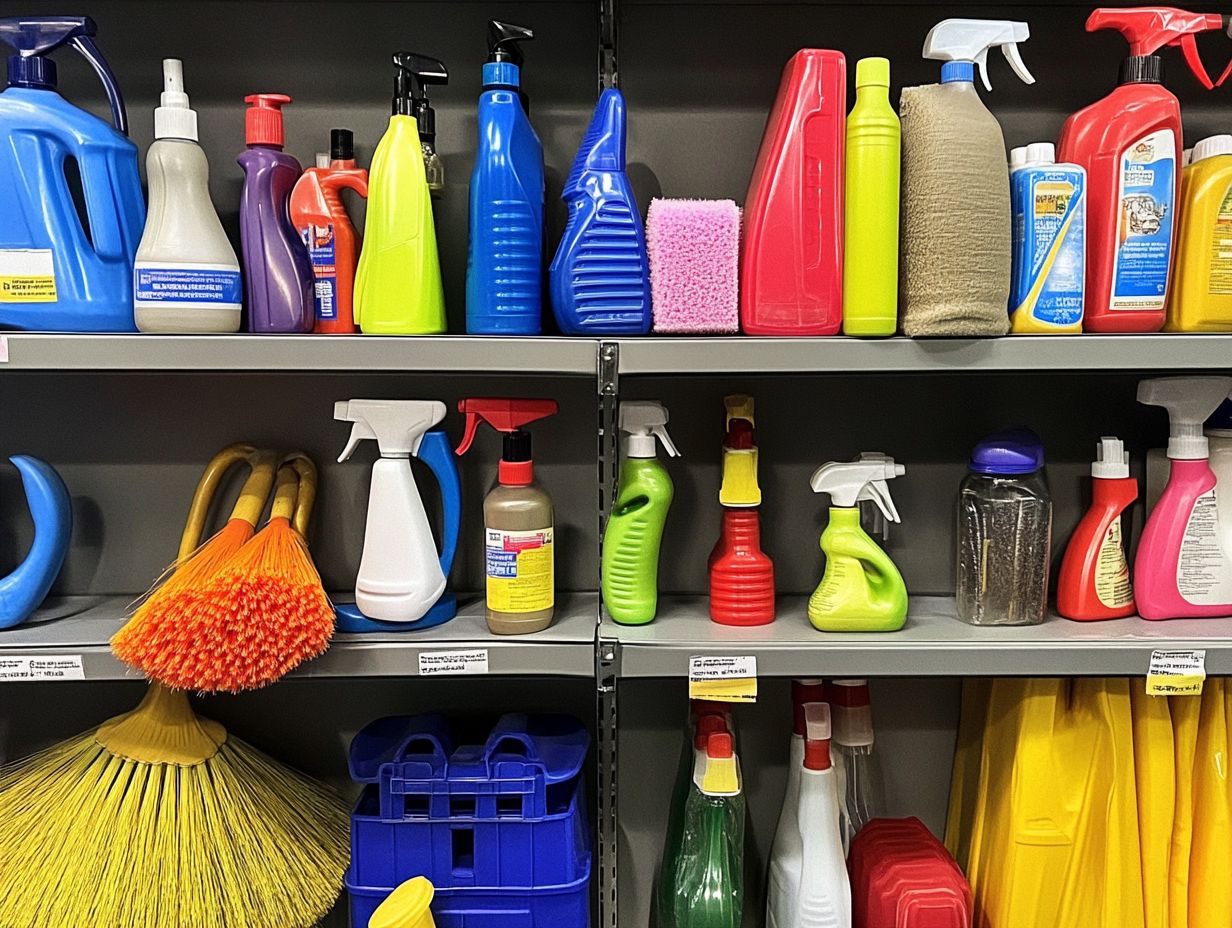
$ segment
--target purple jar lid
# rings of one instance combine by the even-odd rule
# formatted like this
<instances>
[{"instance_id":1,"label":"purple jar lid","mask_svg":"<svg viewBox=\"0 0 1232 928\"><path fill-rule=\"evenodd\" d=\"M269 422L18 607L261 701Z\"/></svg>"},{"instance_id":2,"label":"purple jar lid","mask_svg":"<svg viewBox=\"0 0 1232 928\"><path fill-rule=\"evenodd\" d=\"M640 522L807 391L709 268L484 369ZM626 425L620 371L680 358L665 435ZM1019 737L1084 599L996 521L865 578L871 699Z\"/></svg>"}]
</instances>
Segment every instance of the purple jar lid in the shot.
<instances>
[{"instance_id":1,"label":"purple jar lid","mask_svg":"<svg viewBox=\"0 0 1232 928\"><path fill-rule=\"evenodd\" d=\"M1031 473L1040 470L1044 465L1044 450L1039 436L1029 429L1018 428L995 433L986 437L975 447L968 465L970 472L991 475L1018 475Z\"/></svg>"}]
</instances>

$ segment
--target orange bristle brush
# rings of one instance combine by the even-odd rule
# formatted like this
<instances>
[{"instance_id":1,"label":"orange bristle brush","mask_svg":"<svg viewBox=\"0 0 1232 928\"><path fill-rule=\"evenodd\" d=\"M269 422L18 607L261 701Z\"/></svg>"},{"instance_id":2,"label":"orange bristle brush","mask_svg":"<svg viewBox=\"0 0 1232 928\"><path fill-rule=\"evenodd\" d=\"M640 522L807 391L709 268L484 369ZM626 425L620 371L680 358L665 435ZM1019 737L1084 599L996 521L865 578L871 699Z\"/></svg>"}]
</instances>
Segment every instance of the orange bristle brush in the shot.
<instances>
[{"instance_id":1,"label":"orange bristle brush","mask_svg":"<svg viewBox=\"0 0 1232 928\"><path fill-rule=\"evenodd\" d=\"M296 453L279 469L269 523L248 542L199 591L185 591L181 645L156 672L154 677L170 686L207 692L237 692L273 683L301 663L321 655L328 646L334 630L335 615L308 550L304 535L316 494L316 468L306 456Z\"/></svg>"},{"instance_id":2,"label":"orange bristle brush","mask_svg":"<svg viewBox=\"0 0 1232 928\"><path fill-rule=\"evenodd\" d=\"M187 519L186 538L201 538L215 494L225 475L236 464L246 461L251 471L230 518L225 527L200 546L181 551L176 563L164 573L162 580L141 602L131 618L111 640L111 648L121 660L149 674L149 668L167 648L175 646L175 602L179 594L202 586L252 538L274 481L277 458L273 452L261 452L245 442L225 447L209 462L198 483Z\"/></svg>"}]
</instances>

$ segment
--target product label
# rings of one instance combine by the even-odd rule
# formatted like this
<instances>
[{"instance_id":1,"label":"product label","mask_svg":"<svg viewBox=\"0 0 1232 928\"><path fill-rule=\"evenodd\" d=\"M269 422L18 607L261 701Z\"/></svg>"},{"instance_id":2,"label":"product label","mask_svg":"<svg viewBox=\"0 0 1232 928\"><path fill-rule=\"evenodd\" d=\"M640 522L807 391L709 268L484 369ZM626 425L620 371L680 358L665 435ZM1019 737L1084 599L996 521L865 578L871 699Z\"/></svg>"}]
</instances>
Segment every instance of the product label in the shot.
<instances>
[{"instance_id":1,"label":"product label","mask_svg":"<svg viewBox=\"0 0 1232 928\"><path fill-rule=\"evenodd\" d=\"M238 270L206 265L178 265L138 263L134 269L135 287L135 303L153 305L173 303L178 304L198 304L201 308L228 307L238 308L242 300L241 274Z\"/></svg>"},{"instance_id":2,"label":"product label","mask_svg":"<svg viewBox=\"0 0 1232 928\"><path fill-rule=\"evenodd\" d=\"M1218 605L1232 603L1232 566L1224 552L1220 541L1216 494L1213 489L1198 498L1189 517L1181 543L1177 566L1176 580L1179 594L1191 605Z\"/></svg>"},{"instance_id":3,"label":"product label","mask_svg":"<svg viewBox=\"0 0 1232 928\"><path fill-rule=\"evenodd\" d=\"M751 703L757 700L757 661L755 656L710 657L706 656L691 656L689 662L689 695L691 699L704 699L729 702Z\"/></svg>"},{"instance_id":4,"label":"product label","mask_svg":"<svg viewBox=\"0 0 1232 928\"><path fill-rule=\"evenodd\" d=\"M0 303L25 303L56 302L57 296L53 257L50 249L0 249Z\"/></svg>"},{"instance_id":5,"label":"product label","mask_svg":"<svg viewBox=\"0 0 1232 928\"><path fill-rule=\"evenodd\" d=\"M1142 137L1120 154L1118 183L1120 208L1117 223L1117 235L1109 305L1112 310L1139 311L1159 311L1165 307L1172 238L1176 173L1175 134L1171 129L1163 129Z\"/></svg>"},{"instance_id":6,"label":"product label","mask_svg":"<svg viewBox=\"0 0 1232 928\"><path fill-rule=\"evenodd\" d=\"M9 682L84 680L85 676L82 655L77 655L56 656L0 657L0 681Z\"/></svg>"},{"instance_id":7,"label":"product label","mask_svg":"<svg viewBox=\"0 0 1232 928\"><path fill-rule=\"evenodd\" d=\"M1229 187L1217 213L1214 229L1212 231L1210 247L1210 267L1208 285L1210 294L1232 294L1232 187Z\"/></svg>"},{"instance_id":8,"label":"product label","mask_svg":"<svg viewBox=\"0 0 1232 928\"><path fill-rule=\"evenodd\" d=\"M1122 608L1132 602L1133 596L1128 565L1123 544L1121 517L1117 516L1110 525L1099 549L1095 566L1095 591L1101 604L1110 609Z\"/></svg>"},{"instance_id":9,"label":"product label","mask_svg":"<svg viewBox=\"0 0 1232 928\"><path fill-rule=\"evenodd\" d=\"M516 613L532 613L551 608L554 604L554 568L553 529L549 527L538 531L509 532L492 529L486 530L486 591L488 608L497 612Z\"/></svg>"},{"instance_id":10,"label":"product label","mask_svg":"<svg viewBox=\"0 0 1232 928\"><path fill-rule=\"evenodd\" d=\"M1085 275L1085 176L1081 171L1065 169L1050 171L1036 169L1023 171L1019 201L1020 215L1015 219L1021 244L1015 254L1025 256L1025 264L1015 277L1012 301L1015 315L1023 312L1038 322L1057 327L1074 326L1082 321Z\"/></svg>"},{"instance_id":11,"label":"product label","mask_svg":"<svg viewBox=\"0 0 1232 928\"><path fill-rule=\"evenodd\" d=\"M487 649L470 649L466 650L428 652L420 652L418 660L419 676L452 675L485 674L489 673L489 658Z\"/></svg>"},{"instance_id":12,"label":"product label","mask_svg":"<svg viewBox=\"0 0 1232 928\"><path fill-rule=\"evenodd\" d=\"M1146 680L1146 694L1152 696L1168 696L1201 695L1206 677L1205 660L1205 650L1177 651L1166 651L1154 650L1151 655Z\"/></svg>"},{"instance_id":13,"label":"product label","mask_svg":"<svg viewBox=\"0 0 1232 928\"><path fill-rule=\"evenodd\" d=\"M317 225L313 224L302 230L301 234L308 249L315 277L314 288L316 318L320 320L333 320L337 318L337 281L336 248L333 224Z\"/></svg>"}]
</instances>

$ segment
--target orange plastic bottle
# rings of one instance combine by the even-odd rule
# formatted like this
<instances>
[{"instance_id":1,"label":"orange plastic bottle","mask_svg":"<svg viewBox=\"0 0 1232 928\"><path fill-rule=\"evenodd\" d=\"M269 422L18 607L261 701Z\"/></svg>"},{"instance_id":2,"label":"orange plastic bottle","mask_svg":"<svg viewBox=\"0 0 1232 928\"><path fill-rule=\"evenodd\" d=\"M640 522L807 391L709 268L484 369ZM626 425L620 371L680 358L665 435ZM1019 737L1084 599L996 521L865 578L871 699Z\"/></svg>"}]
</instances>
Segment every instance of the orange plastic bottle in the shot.
<instances>
[{"instance_id":1,"label":"orange plastic bottle","mask_svg":"<svg viewBox=\"0 0 1232 928\"><path fill-rule=\"evenodd\" d=\"M359 237L342 203L341 190L348 188L367 197L368 172L355 164L352 133L345 129L333 129L331 133L331 152L327 163L318 155L318 165L305 171L293 189L289 205L292 224L304 239L309 251L314 273L314 291L316 314L313 332L329 334L351 334L358 331L353 319L353 295L355 275L360 249Z\"/></svg>"}]
</instances>

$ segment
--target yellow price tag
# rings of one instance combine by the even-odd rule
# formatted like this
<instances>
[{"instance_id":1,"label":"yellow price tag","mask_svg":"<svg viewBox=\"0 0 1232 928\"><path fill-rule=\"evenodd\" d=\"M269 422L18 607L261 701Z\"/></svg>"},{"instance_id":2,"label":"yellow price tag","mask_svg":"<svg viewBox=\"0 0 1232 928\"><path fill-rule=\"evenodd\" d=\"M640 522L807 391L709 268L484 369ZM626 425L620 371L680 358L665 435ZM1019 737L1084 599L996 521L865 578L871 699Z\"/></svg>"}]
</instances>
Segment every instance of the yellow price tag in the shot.
<instances>
[{"instance_id":1,"label":"yellow price tag","mask_svg":"<svg viewBox=\"0 0 1232 928\"><path fill-rule=\"evenodd\" d=\"M1153 696L1166 696L1201 695L1206 677L1205 662L1205 650L1169 651L1156 650L1152 652L1146 680L1146 694Z\"/></svg>"},{"instance_id":2,"label":"yellow price tag","mask_svg":"<svg viewBox=\"0 0 1232 928\"><path fill-rule=\"evenodd\" d=\"M712 657L704 656L691 656L689 666L689 698L738 703L754 703L757 698L757 664L755 656Z\"/></svg>"}]
</instances>

